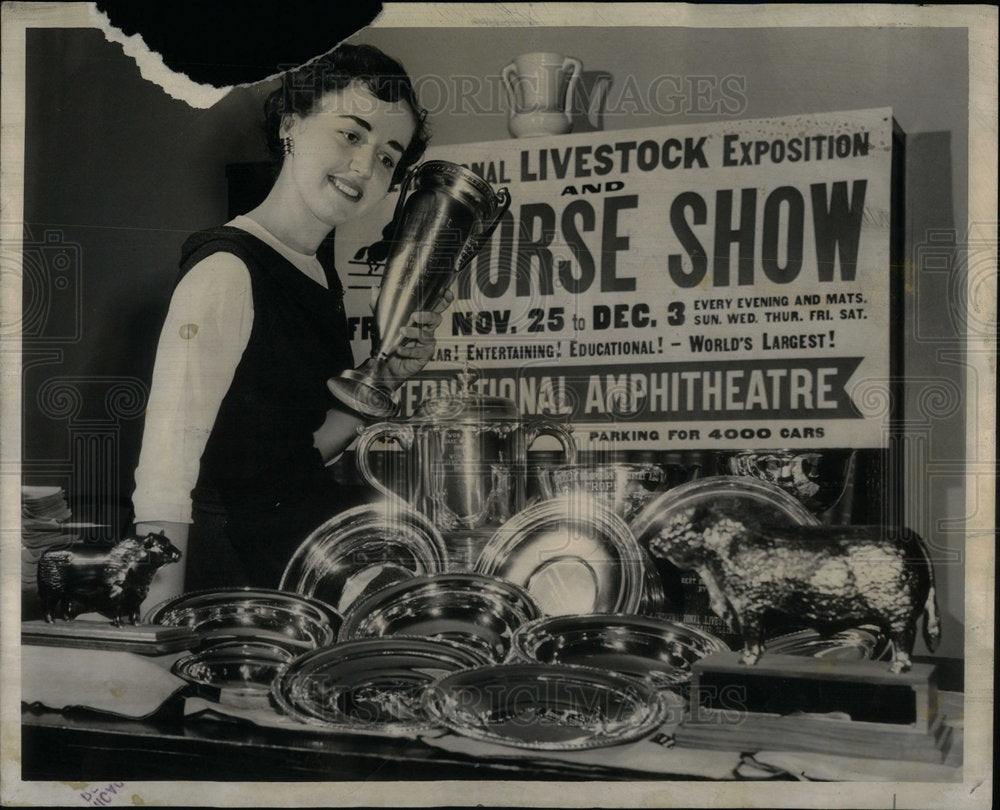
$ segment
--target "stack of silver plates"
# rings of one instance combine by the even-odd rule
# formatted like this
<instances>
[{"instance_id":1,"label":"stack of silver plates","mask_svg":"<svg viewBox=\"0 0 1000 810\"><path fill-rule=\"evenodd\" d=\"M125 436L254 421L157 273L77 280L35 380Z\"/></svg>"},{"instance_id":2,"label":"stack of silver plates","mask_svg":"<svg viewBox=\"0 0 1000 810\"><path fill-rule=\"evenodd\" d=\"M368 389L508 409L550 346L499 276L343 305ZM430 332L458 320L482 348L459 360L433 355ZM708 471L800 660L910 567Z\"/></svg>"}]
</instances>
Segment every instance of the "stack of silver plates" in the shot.
<instances>
[{"instance_id":1,"label":"stack of silver plates","mask_svg":"<svg viewBox=\"0 0 1000 810\"><path fill-rule=\"evenodd\" d=\"M341 641L363 638L405 635L449 640L473 649L490 661L502 661L509 652L514 632L522 624L537 618L541 615L530 595L517 585L492 577L470 573L449 573L417 577L394 584L355 604L345 618L339 636Z\"/></svg>"},{"instance_id":2,"label":"stack of silver plates","mask_svg":"<svg viewBox=\"0 0 1000 810\"><path fill-rule=\"evenodd\" d=\"M475 568L480 573L498 577L523 587L532 595L544 615L565 615L598 612L634 612L642 605L644 584L647 580L647 558L626 523L600 500L573 495L542 502L523 510L500 528L484 548Z\"/></svg>"},{"instance_id":3,"label":"stack of silver plates","mask_svg":"<svg viewBox=\"0 0 1000 810\"><path fill-rule=\"evenodd\" d=\"M450 673L480 666L485 662L475 650L443 640L403 637L369 639L340 643L304 654L282 668L272 683L271 692L275 702L284 713L304 723L332 730L384 734L411 734L433 727L423 710L423 691L433 680Z\"/></svg>"},{"instance_id":4,"label":"stack of silver plates","mask_svg":"<svg viewBox=\"0 0 1000 810\"><path fill-rule=\"evenodd\" d=\"M281 589L317 598L345 613L354 602L388 585L413 576L443 572L448 568L448 553L440 533L428 518L397 500L387 500L379 503L360 506L341 513L315 529L299 547L286 568L280 584Z\"/></svg>"}]
</instances>

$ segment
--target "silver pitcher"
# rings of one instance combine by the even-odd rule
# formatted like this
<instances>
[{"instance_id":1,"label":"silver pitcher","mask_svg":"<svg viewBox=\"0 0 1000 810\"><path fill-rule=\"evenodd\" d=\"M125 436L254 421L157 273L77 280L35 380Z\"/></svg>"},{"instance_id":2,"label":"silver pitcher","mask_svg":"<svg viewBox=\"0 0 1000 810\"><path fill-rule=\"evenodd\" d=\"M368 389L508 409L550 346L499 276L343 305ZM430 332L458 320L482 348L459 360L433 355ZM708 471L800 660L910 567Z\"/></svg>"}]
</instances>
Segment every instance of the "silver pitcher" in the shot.
<instances>
[{"instance_id":1,"label":"silver pitcher","mask_svg":"<svg viewBox=\"0 0 1000 810\"><path fill-rule=\"evenodd\" d=\"M375 331L371 355L359 369L349 369L328 381L328 386L335 397L356 411L377 418L393 416L399 408L394 386L385 362L402 340L401 331L408 324L413 313L432 309L456 276L475 256L489 238L511 201L506 188L495 192L488 183L466 168L446 161L428 161L410 173L401 188L394 215L396 226L375 311Z\"/></svg>"},{"instance_id":2,"label":"silver pitcher","mask_svg":"<svg viewBox=\"0 0 1000 810\"><path fill-rule=\"evenodd\" d=\"M456 393L424 400L410 420L379 422L362 431L356 447L358 469L367 482L384 494L402 497L426 515L443 533L498 525L524 508L527 450L541 434L555 436L563 446L567 463L575 463L576 447L568 426L543 420L523 421L513 399L475 394L470 389L475 376L469 372L459 374L459 387ZM373 471L370 454L375 443L382 440L393 440L405 449L405 483L401 492L393 492Z\"/></svg>"}]
</instances>

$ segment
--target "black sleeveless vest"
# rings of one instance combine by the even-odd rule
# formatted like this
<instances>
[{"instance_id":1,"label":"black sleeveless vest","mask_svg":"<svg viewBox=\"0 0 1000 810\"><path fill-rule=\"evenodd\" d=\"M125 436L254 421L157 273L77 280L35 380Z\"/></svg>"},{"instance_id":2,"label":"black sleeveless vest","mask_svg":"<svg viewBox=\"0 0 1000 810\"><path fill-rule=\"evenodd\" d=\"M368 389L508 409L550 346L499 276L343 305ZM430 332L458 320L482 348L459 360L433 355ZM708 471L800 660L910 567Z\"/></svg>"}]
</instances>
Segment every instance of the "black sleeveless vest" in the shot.
<instances>
[{"instance_id":1,"label":"black sleeveless vest","mask_svg":"<svg viewBox=\"0 0 1000 810\"><path fill-rule=\"evenodd\" d=\"M268 245L238 228L225 226L194 234L183 244L180 279L199 261L221 250L240 257L249 270L253 301L253 322L249 341L229 389L222 402L201 461L198 487L216 491L228 509L248 512L272 508L281 502L321 497L329 490L329 480L312 435L334 403L325 381L354 364L343 303L343 289L333 264L333 240L324 242L317 254L330 288L325 290Z\"/></svg>"}]
</instances>

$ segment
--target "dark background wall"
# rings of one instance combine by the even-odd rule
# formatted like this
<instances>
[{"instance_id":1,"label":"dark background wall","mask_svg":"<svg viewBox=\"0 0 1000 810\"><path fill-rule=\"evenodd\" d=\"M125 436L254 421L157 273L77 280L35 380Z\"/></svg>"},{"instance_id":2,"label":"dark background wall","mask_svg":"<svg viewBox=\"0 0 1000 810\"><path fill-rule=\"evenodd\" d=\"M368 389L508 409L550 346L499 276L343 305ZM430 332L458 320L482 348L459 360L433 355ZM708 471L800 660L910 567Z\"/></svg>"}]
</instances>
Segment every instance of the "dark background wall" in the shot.
<instances>
[{"instance_id":1,"label":"dark background wall","mask_svg":"<svg viewBox=\"0 0 1000 810\"><path fill-rule=\"evenodd\" d=\"M79 513L126 522L155 345L174 279L180 246L189 233L227 219L226 165L266 159L259 131L262 101L274 83L235 89L211 109L197 111L141 78L133 61L95 29L34 29L27 38L25 208L24 477L28 483L60 483L69 490ZM890 106L907 137L905 191L905 317L907 464L906 522L936 545L945 629L944 655L959 655L962 649L965 414L961 304L965 294L955 235L967 231L968 53L963 29L655 29L651 28L371 29L355 36L400 58L425 94L437 145L507 138L506 105L498 73L518 53L550 49L581 58L585 71L609 72L614 80L603 125L606 130L723 120L730 112L692 109L691 100L666 113L627 103L627 88L647 89L658 76L678 76L685 89L698 77L739 76L745 101L739 118Z\"/></svg>"},{"instance_id":2,"label":"dark background wall","mask_svg":"<svg viewBox=\"0 0 1000 810\"><path fill-rule=\"evenodd\" d=\"M236 89L209 110L196 110L140 77L136 64L97 30L34 29L27 32L25 232L26 281L22 297L24 313L36 313L24 326L24 475L27 482L64 483L79 512L94 509L92 517L124 521L141 438L142 416L158 335L176 273L180 245L191 232L224 221L227 202L225 164L266 158L257 130L264 90ZM51 271L68 265L58 278Z\"/></svg>"}]
</instances>

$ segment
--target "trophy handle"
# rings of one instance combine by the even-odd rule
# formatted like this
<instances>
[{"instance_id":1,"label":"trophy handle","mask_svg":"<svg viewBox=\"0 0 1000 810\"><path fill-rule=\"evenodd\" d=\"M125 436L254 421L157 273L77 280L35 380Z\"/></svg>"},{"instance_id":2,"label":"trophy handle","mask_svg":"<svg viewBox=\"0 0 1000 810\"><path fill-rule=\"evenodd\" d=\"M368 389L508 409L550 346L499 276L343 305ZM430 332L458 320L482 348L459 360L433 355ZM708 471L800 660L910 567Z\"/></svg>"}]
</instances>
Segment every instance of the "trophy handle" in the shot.
<instances>
[{"instance_id":1,"label":"trophy handle","mask_svg":"<svg viewBox=\"0 0 1000 810\"><path fill-rule=\"evenodd\" d=\"M536 471L536 475L541 495L543 500L550 500L556 497L555 491L550 477L553 471L549 466L541 466Z\"/></svg>"},{"instance_id":2,"label":"trophy handle","mask_svg":"<svg viewBox=\"0 0 1000 810\"><path fill-rule=\"evenodd\" d=\"M504 214L510 206L511 198L508 189L504 187L498 190L496 194L498 201L498 211L492 220L479 235L470 240L463 249L458 264L456 274L464 270L480 251L492 235Z\"/></svg>"},{"instance_id":3,"label":"trophy handle","mask_svg":"<svg viewBox=\"0 0 1000 810\"><path fill-rule=\"evenodd\" d=\"M565 57L563 64L563 70L572 69L567 88L564 106L564 113L568 120L572 115L572 108L576 87L582 72L582 65L581 61L573 57Z\"/></svg>"},{"instance_id":4,"label":"trophy handle","mask_svg":"<svg viewBox=\"0 0 1000 810\"><path fill-rule=\"evenodd\" d=\"M379 492L392 498L401 497L384 485L375 475L372 469L369 458L372 446L375 441L384 437L398 442L406 451L410 451L414 442L414 432L411 426L397 424L390 422L380 422L372 425L363 431L358 440L356 451L357 467L363 478Z\"/></svg>"},{"instance_id":5,"label":"trophy handle","mask_svg":"<svg viewBox=\"0 0 1000 810\"><path fill-rule=\"evenodd\" d=\"M820 478L821 473L820 466L823 456L819 453L803 453L801 456L801 468L805 477L811 481L815 481Z\"/></svg>"},{"instance_id":6,"label":"trophy handle","mask_svg":"<svg viewBox=\"0 0 1000 810\"><path fill-rule=\"evenodd\" d=\"M472 527L478 525L481 521L482 517L488 514L491 520L502 523L510 519L511 515L511 499L512 489L511 485L513 474L510 464L491 464L491 477L492 483L491 490L482 514Z\"/></svg>"},{"instance_id":7,"label":"trophy handle","mask_svg":"<svg viewBox=\"0 0 1000 810\"><path fill-rule=\"evenodd\" d=\"M525 453L540 435L549 435L559 440L563 447L566 464L574 464L576 460L576 444L571 434L572 428L561 424L545 422L529 423L525 428Z\"/></svg>"},{"instance_id":8,"label":"trophy handle","mask_svg":"<svg viewBox=\"0 0 1000 810\"><path fill-rule=\"evenodd\" d=\"M612 78L607 75L600 75L595 82L587 113L588 122L596 129L602 128L603 110L607 95L612 83Z\"/></svg>"},{"instance_id":9,"label":"trophy handle","mask_svg":"<svg viewBox=\"0 0 1000 810\"><path fill-rule=\"evenodd\" d=\"M516 67L513 61L502 69L501 73L507 92L510 108L509 114L512 115L516 113L518 107L515 82L516 72Z\"/></svg>"}]
</instances>

